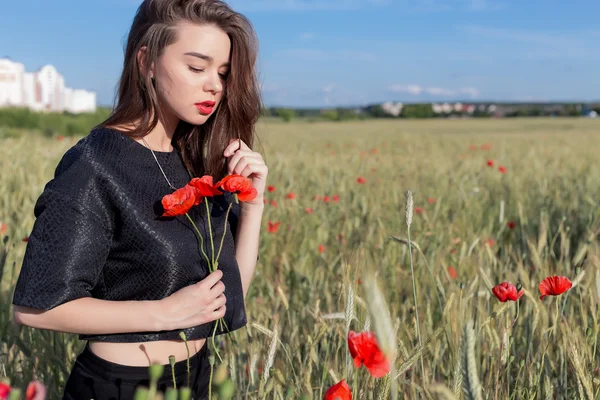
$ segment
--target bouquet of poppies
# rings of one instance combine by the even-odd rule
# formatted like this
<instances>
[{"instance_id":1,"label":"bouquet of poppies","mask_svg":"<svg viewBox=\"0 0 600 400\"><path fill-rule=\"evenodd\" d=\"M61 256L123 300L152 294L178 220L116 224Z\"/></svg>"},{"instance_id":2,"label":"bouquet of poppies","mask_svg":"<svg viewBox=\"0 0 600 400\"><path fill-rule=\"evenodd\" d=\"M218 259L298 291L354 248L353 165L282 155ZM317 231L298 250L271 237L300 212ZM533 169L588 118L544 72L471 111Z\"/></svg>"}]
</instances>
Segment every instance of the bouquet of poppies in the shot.
<instances>
[{"instance_id":1,"label":"bouquet of poppies","mask_svg":"<svg viewBox=\"0 0 600 400\"><path fill-rule=\"evenodd\" d=\"M167 216L171 217L185 215L192 225L199 237L200 241L200 249L209 266L209 269L211 273L217 270L218 266L218 261L222 248L225 236L227 232L228 216L233 203L230 203L225 216L225 226L224 230L217 253L215 255L215 249L210 218L210 209L206 198L224 194L221 190L232 193L235 203L250 201L257 197L257 192L249 179L237 174L232 174L213 184L213 176L207 175L200 178L194 178L186 185L170 194L164 196L162 200L162 204L164 211L163 216ZM204 203L207 211L210 242L212 252L209 258L204 249L204 239L188 212L194 206L200 205ZM216 347L214 341L217 326L224 327L229 332L227 325L224 318L220 318L215 325L212 337L213 346L216 352Z\"/></svg>"}]
</instances>

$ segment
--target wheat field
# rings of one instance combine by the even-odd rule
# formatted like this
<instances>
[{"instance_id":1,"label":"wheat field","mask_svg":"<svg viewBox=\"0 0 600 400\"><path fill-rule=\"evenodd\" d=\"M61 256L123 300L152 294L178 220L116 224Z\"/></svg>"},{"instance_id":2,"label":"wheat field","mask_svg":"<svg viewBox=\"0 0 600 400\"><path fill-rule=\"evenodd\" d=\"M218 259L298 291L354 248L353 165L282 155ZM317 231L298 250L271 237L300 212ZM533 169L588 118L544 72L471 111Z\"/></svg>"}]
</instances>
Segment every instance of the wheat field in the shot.
<instances>
[{"instance_id":1,"label":"wheat field","mask_svg":"<svg viewBox=\"0 0 600 400\"><path fill-rule=\"evenodd\" d=\"M266 197L257 270L246 302L248 326L221 340L223 362L216 362L215 391L218 398L255 399L322 399L327 389L344 378L352 389L354 399L515 399L599 399L598 306L600 299L600 164L598 160L600 120L554 119L472 120L385 120L332 123L260 121L254 150L262 153L269 168L269 184L275 188ZM57 398L74 359L83 346L74 335L47 332L16 326L11 320L12 291L34 219L33 207L61 156L79 137L56 139L25 131L19 136L0 140L0 244L0 375L21 387L36 377L47 385L51 398ZM374 379L364 367L356 369L348 352L347 331L375 331L381 346L394 355L392 372L383 378ZM539 299L538 285L547 275L567 276L574 286L564 294ZM525 295L517 302L499 302L490 289L504 281L522 285ZM411 191L413 205L408 228L405 190ZM222 388L225 383L235 389L228 396ZM269 222L280 227L268 231Z\"/></svg>"}]
</instances>

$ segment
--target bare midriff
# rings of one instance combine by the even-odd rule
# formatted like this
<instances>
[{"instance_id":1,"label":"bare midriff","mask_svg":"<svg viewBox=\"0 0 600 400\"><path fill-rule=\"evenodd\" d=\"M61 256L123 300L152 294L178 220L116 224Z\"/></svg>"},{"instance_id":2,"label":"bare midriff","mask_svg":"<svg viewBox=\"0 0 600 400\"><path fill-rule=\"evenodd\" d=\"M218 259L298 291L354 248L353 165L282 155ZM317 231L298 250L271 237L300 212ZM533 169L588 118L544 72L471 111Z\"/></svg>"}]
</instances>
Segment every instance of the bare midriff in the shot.
<instances>
[{"instance_id":1,"label":"bare midriff","mask_svg":"<svg viewBox=\"0 0 600 400\"><path fill-rule=\"evenodd\" d=\"M182 340L170 340L168 341L160 341L129 343L119 343L109 342L89 341L89 347L92 352L99 357L110 362L123 365L134 366L148 366L155 362L162 364L169 364L169 356L174 354L176 362L186 360L188 356L185 344ZM191 357L201 350L206 341L206 337L187 341Z\"/></svg>"}]
</instances>

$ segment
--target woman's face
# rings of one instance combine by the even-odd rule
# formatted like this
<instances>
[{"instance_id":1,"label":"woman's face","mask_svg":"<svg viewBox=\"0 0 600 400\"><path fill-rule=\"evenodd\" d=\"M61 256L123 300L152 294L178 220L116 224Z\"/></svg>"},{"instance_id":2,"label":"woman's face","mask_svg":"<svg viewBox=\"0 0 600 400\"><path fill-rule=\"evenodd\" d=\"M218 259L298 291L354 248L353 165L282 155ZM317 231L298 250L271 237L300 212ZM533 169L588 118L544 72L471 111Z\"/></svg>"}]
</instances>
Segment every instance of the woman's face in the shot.
<instances>
[{"instance_id":1,"label":"woman's face","mask_svg":"<svg viewBox=\"0 0 600 400\"><path fill-rule=\"evenodd\" d=\"M197 25L185 22L177 25L176 42L166 47L152 71L155 80L160 106L166 113L194 125L203 125L215 111L221 100L229 71L230 55L231 44L228 35L221 29L213 25ZM213 106L200 104L204 102L214 102Z\"/></svg>"}]
</instances>

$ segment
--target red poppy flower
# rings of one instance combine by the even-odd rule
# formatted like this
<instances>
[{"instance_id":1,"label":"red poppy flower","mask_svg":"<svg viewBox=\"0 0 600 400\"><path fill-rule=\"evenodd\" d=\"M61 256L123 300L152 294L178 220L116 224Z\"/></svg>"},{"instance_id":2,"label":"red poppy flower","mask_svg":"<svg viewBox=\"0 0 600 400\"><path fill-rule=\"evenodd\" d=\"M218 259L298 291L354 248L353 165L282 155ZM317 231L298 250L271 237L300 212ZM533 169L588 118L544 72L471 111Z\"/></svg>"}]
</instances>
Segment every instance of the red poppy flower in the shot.
<instances>
[{"instance_id":1,"label":"red poppy flower","mask_svg":"<svg viewBox=\"0 0 600 400\"><path fill-rule=\"evenodd\" d=\"M358 177L357 179L357 183L362 184L364 184L366 181L367 180L363 177Z\"/></svg>"},{"instance_id":2,"label":"red poppy flower","mask_svg":"<svg viewBox=\"0 0 600 400\"><path fill-rule=\"evenodd\" d=\"M308 214L312 214L313 213L313 209L311 208L305 208L305 212Z\"/></svg>"},{"instance_id":3,"label":"red poppy flower","mask_svg":"<svg viewBox=\"0 0 600 400\"><path fill-rule=\"evenodd\" d=\"M46 389L44 385L38 381L33 381L28 384L26 391L26 395L25 400L42 400L46 398Z\"/></svg>"},{"instance_id":4,"label":"red poppy flower","mask_svg":"<svg viewBox=\"0 0 600 400\"><path fill-rule=\"evenodd\" d=\"M313 200L320 200L320 197L318 195L314 195L313 198Z\"/></svg>"},{"instance_id":5,"label":"red poppy flower","mask_svg":"<svg viewBox=\"0 0 600 400\"><path fill-rule=\"evenodd\" d=\"M0 234L3 234L7 232L7 225L6 223L2 223L0 226Z\"/></svg>"},{"instance_id":6,"label":"red poppy flower","mask_svg":"<svg viewBox=\"0 0 600 400\"><path fill-rule=\"evenodd\" d=\"M377 148L374 148L369 151L373 154L377 154L378 150Z\"/></svg>"},{"instance_id":7,"label":"red poppy flower","mask_svg":"<svg viewBox=\"0 0 600 400\"><path fill-rule=\"evenodd\" d=\"M477 150L477 146L472 144L470 145L469 146L469 150L473 151Z\"/></svg>"},{"instance_id":8,"label":"red poppy flower","mask_svg":"<svg viewBox=\"0 0 600 400\"><path fill-rule=\"evenodd\" d=\"M10 394L11 388L10 386L4 383L0 382L0 400L2 400L7 399L9 394Z\"/></svg>"},{"instance_id":9,"label":"red poppy flower","mask_svg":"<svg viewBox=\"0 0 600 400\"><path fill-rule=\"evenodd\" d=\"M372 167L371 170L371 172L376 172L376 167Z\"/></svg>"},{"instance_id":10,"label":"red poppy flower","mask_svg":"<svg viewBox=\"0 0 600 400\"><path fill-rule=\"evenodd\" d=\"M415 206L414 211L417 214L421 214L423 212L423 208L421 207L416 207Z\"/></svg>"},{"instance_id":11,"label":"red poppy flower","mask_svg":"<svg viewBox=\"0 0 600 400\"><path fill-rule=\"evenodd\" d=\"M453 267L448 265L447 270L451 279L456 279L458 275L456 269Z\"/></svg>"},{"instance_id":12,"label":"red poppy flower","mask_svg":"<svg viewBox=\"0 0 600 400\"><path fill-rule=\"evenodd\" d=\"M430 198L432 197L428 198L428 203L431 204L435 203L435 198Z\"/></svg>"},{"instance_id":13,"label":"red poppy flower","mask_svg":"<svg viewBox=\"0 0 600 400\"><path fill-rule=\"evenodd\" d=\"M493 160L489 160L488 159L487 164L489 167L493 167L494 166L494 162Z\"/></svg>"},{"instance_id":14,"label":"red poppy flower","mask_svg":"<svg viewBox=\"0 0 600 400\"><path fill-rule=\"evenodd\" d=\"M512 230L513 229L516 227L516 223L512 221L510 221L507 223L507 227Z\"/></svg>"},{"instance_id":15,"label":"red poppy flower","mask_svg":"<svg viewBox=\"0 0 600 400\"><path fill-rule=\"evenodd\" d=\"M268 202L266 198L263 198L263 203L266 204L268 203L266 202Z\"/></svg>"},{"instance_id":16,"label":"red poppy flower","mask_svg":"<svg viewBox=\"0 0 600 400\"><path fill-rule=\"evenodd\" d=\"M339 202L340 199L339 194L338 196L337 194L333 196L333 201L335 202Z\"/></svg>"},{"instance_id":17,"label":"red poppy flower","mask_svg":"<svg viewBox=\"0 0 600 400\"><path fill-rule=\"evenodd\" d=\"M189 183L189 185L197 189L199 196L205 197L209 197L222 194L222 193L213 183L213 177L209 175L206 175L200 178L193 178Z\"/></svg>"},{"instance_id":18,"label":"red poppy flower","mask_svg":"<svg viewBox=\"0 0 600 400\"><path fill-rule=\"evenodd\" d=\"M287 194L286 197L288 199L296 199L296 197L295 193L291 192Z\"/></svg>"},{"instance_id":19,"label":"red poppy flower","mask_svg":"<svg viewBox=\"0 0 600 400\"><path fill-rule=\"evenodd\" d=\"M164 209L163 216L177 216L186 214L195 203L197 198L196 196L197 190L191 186L187 185L172 193L164 196L162 200L162 205Z\"/></svg>"},{"instance_id":20,"label":"red poppy flower","mask_svg":"<svg viewBox=\"0 0 600 400\"><path fill-rule=\"evenodd\" d=\"M539 287L540 295L541 293L540 300L549 295L557 296L567 291L572 287L572 283L567 277L563 276L551 276L546 278L540 283Z\"/></svg>"},{"instance_id":21,"label":"red poppy flower","mask_svg":"<svg viewBox=\"0 0 600 400\"><path fill-rule=\"evenodd\" d=\"M268 192L275 192L276 188L273 186L269 185L267 188Z\"/></svg>"},{"instance_id":22,"label":"red poppy flower","mask_svg":"<svg viewBox=\"0 0 600 400\"><path fill-rule=\"evenodd\" d=\"M517 292L516 286L511 284L508 282L503 282L492 288L492 293L497 297L499 301L504 302L509 301L507 300L513 301L517 301L524 293L523 289Z\"/></svg>"},{"instance_id":23,"label":"red poppy flower","mask_svg":"<svg viewBox=\"0 0 600 400\"><path fill-rule=\"evenodd\" d=\"M506 173L506 168L503 166L499 166L498 170L502 173L504 173L502 174Z\"/></svg>"},{"instance_id":24,"label":"red poppy flower","mask_svg":"<svg viewBox=\"0 0 600 400\"><path fill-rule=\"evenodd\" d=\"M215 187L219 188L219 187L228 192L234 193L238 193L238 200L244 202L253 200L258 194L256 190L252 185L251 181L247 178L237 174L232 174L226 176L221 180L214 185Z\"/></svg>"},{"instance_id":25,"label":"red poppy flower","mask_svg":"<svg viewBox=\"0 0 600 400\"><path fill-rule=\"evenodd\" d=\"M324 400L352 400L352 393L350 388L343 378L341 381L329 388L326 392L324 396Z\"/></svg>"},{"instance_id":26,"label":"red poppy flower","mask_svg":"<svg viewBox=\"0 0 600 400\"><path fill-rule=\"evenodd\" d=\"M272 233L276 233L278 230L280 225L280 221L274 223L270 221L268 221L268 232Z\"/></svg>"},{"instance_id":27,"label":"red poppy flower","mask_svg":"<svg viewBox=\"0 0 600 400\"><path fill-rule=\"evenodd\" d=\"M331 202L330 201L330 200L329 196L323 196L322 200L327 203Z\"/></svg>"},{"instance_id":28,"label":"red poppy flower","mask_svg":"<svg viewBox=\"0 0 600 400\"><path fill-rule=\"evenodd\" d=\"M60 141L64 140L64 136L60 135L58 135L57 138L58 141Z\"/></svg>"},{"instance_id":29,"label":"red poppy flower","mask_svg":"<svg viewBox=\"0 0 600 400\"><path fill-rule=\"evenodd\" d=\"M325 250L325 246L322 244L320 244L318 248L319 253L323 253Z\"/></svg>"},{"instance_id":30,"label":"red poppy flower","mask_svg":"<svg viewBox=\"0 0 600 400\"><path fill-rule=\"evenodd\" d=\"M29 236L26 237L21 240L24 242L28 242L29 240Z\"/></svg>"},{"instance_id":31,"label":"red poppy flower","mask_svg":"<svg viewBox=\"0 0 600 400\"><path fill-rule=\"evenodd\" d=\"M380 378L386 375L390 369L390 365L384 354L380 349L375 335L373 332L369 331L358 333L349 330L348 337L348 344L351 357L353 358L355 367L360 367L363 363L373 378Z\"/></svg>"},{"instance_id":32,"label":"red poppy flower","mask_svg":"<svg viewBox=\"0 0 600 400\"><path fill-rule=\"evenodd\" d=\"M495 242L495 240L491 238L489 239L485 242L488 246L492 247L490 246L494 246Z\"/></svg>"},{"instance_id":33,"label":"red poppy flower","mask_svg":"<svg viewBox=\"0 0 600 400\"><path fill-rule=\"evenodd\" d=\"M271 200L270 202L271 206L276 207L278 206L278 204L276 200Z\"/></svg>"}]
</instances>

